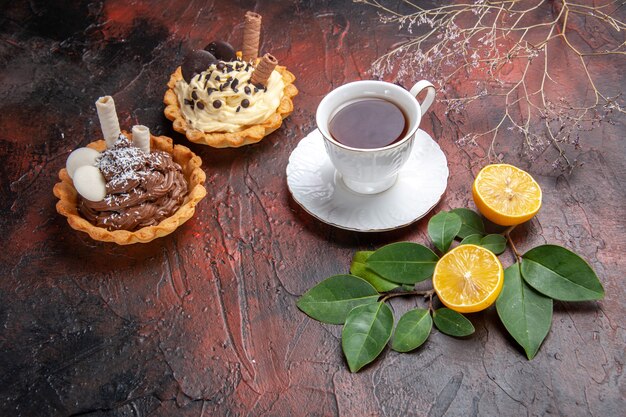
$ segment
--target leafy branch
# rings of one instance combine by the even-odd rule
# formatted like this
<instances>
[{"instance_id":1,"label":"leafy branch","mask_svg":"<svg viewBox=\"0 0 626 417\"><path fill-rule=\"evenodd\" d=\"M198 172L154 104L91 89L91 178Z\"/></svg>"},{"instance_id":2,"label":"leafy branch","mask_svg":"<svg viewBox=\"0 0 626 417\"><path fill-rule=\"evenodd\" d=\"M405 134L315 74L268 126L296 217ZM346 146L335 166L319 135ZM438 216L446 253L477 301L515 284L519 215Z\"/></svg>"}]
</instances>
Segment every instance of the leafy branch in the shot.
<instances>
[{"instance_id":1,"label":"leafy branch","mask_svg":"<svg viewBox=\"0 0 626 417\"><path fill-rule=\"evenodd\" d=\"M465 111L471 105L481 106L484 99L496 100L501 105L495 106L490 102L489 109L499 108L500 114L492 127L484 131L467 133L457 140L458 145L476 145L481 138L490 138L487 157L498 161L497 138L515 133L522 135L524 152L532 160L552 146L559 153L552 166L571 170L577 163L565 153L566 147L580 149L580 132L591 130L603 121L610 121L610 115L626 113L622 91L611 93L600 88L598 81L603 75L595 63L599 57L622 59L626 54L626 42L623 35L626 23L615 16L626 3L614 0L598 5L589 5L587 0L487 0L461 1L431 8L424 8L409 0L394 2L392 7L380 0L352 0L379 9L381 22L393 24L408 32L409 37L374 62L373 71L376 77L395 72L397 79L413 79L416 73L436 83L443 94L447 116ZM574 88L566 88L566 74L578 75L581 82ZM475 92L460 95L465 85L473 85ZM588 28L594 28L594 37L588 33Z\"/></svg>"},{"instance_id":2,"label":"leafy branch","mask_svg":"<svg viewBox=\"0 0 626 417\"><path fill-rule=\"evenodd\" d=\"M439 331L454 337L465 337L475 332L471 321L461 314L448 308L433 308L434 289L423 290L407 289L411 285L430 279L440 257L428 247L413 242L400 242L387 245L375 251L361 251L354 254L349 275L336 275L326 279L303 294L297 303L298 308L311 317L325 323L344 325L342 333L342 348L351 371L356 372L379 356L390 341L392 349L401 352L412 351L426 342L434 324ZM484 247L497 254L505 253L507 245L515 255L516 262L505 270L503 288L496 301L497 314L507 330L524 349L528 358L533 359L551 327L553 299L567 301L599 300L604 296L604 289L591 267L575 253L557 245L542 245L520 255L514 245L508 228L500 234L487 234L480 214L465 208L459 208L448 212L442 211L431 218L428 224L428 233L435 248L443 254L450 250L454 240L461 240L457 245L471 244ZM392 311L386 302L396 297L421 297L428 301L428 309L418 307L405 313L396 323Z\"/></svg>"}]
</instances>

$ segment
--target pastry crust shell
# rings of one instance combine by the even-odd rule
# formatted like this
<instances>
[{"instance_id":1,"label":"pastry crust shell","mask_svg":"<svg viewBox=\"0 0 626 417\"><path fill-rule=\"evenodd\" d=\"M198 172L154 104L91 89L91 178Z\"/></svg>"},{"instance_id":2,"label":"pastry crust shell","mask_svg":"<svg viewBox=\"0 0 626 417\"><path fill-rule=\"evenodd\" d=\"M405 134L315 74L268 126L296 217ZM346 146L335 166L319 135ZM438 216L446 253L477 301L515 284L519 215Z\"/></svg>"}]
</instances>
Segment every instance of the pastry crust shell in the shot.
<instances>
[{"instance_id":1,"label":"pastry crust shell","mask_svg":"<svg viewBox=\"0 0 626 417\"><path fill-rule=\"evenodd\" d=\"M171 76L167 85L168 89L165 94L164 99L165 108L164 113L167 118L172 121L174 130L185 135L192 142L207 145L218 148L233 147L239 147L258 142L281 126L283 120L292 113L294 108L292 98L299 92L293 83L296 77L283 66L278 65L275 69L281 74L284 85L283 96L276 112L263 122L255 125L247 126L244 130L230 133L226 132L218 132L206 133L190 127L182 114L177 96L174 90L176 83L182 79L181 67L177 68Z\"/></svg>"},{"instance_id":2,"label":"pastry crust shell","mask_svg":"<svg viewBox=\"0 0 626 417\"><path fill-rule=\"evenodd\" d=\"M106 242L113 242L120 245L125 245L137 243L146 243L171 233L194 215L195 207L206 195L206 190L203 185L207 176L201 168L201 159L188 148L181 145L174 145L171 138L163 136L150 136L151 148L166 152L172 155L174 161L182 167L183 174L188 186L188 192L181 206L173 214L156 225L147 226L134 231L119 230L111 231L94 225L82 217L78 211L78 194L65 167L59 171L60 182L56 183L53 190L54 195L59 199L56 205L57 212L66 217L69 224L73 229L87 233L94 240ZM101 152L107 148L104 140L98 140L86 146ZM123 132L131 140L132 134Z\"/></svg>"}]
</instances>

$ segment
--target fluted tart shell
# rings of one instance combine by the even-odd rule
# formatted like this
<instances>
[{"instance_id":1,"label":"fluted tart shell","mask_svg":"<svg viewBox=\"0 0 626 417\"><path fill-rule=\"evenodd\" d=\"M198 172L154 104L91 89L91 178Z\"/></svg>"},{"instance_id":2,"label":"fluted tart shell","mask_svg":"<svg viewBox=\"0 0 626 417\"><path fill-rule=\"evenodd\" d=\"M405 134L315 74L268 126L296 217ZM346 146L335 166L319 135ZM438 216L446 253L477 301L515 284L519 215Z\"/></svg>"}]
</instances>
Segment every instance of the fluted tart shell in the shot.
<instances>
[{"instance_id":1,"label":"fluted tart shell","mask_svg":"<svg viewBox=\"0 0 626 417\"><path fill-rule=\"evenodd\" d=\"M167 85L168 89L165 94L164 99L165 108L164 113L167 118L172 121L174 130L185 135L192 142L211 146L217 148L238 147L259 142L282 125L282 121L292 113L294 108L292 99L299 93L293 82L297 78L283 66L278 65L275 69L281 74L284 85L283 96L277 110L270 117L260 124L246 126L243 130L236 132L214 132L208 133L195 129L188 124L181 112L181 107L174 89L178 81L183 79L180 66L177 68L171 76Z\"/></svg>"}]
</instances>

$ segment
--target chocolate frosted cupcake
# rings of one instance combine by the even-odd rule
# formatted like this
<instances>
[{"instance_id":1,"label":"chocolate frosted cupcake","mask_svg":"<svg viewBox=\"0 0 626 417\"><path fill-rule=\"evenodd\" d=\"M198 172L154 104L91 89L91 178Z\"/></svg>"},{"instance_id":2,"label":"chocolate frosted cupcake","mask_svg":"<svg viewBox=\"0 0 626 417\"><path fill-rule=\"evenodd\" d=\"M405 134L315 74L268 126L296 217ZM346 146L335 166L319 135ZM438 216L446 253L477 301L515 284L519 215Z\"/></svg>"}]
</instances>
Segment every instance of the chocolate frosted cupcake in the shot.
<instances>
[{"instance_id":1,"label":"chocolate frosted cupcake","mask_svg":"<svg viewBox=\"0 0 626 417\"><path fill-rule=\"evenodd\" d=\"M155 225L173 214L182 204L188 190L180 165L174 162L171 155L162 151L157 151L147 154L132 145L129 139L121 133L112 149L108 149L102 153L97 165L106 181L106 195L102 201L91 201L84 198L80 199L79 212L89 221L95 225L110 230L124 230L133 231L139 228Z\"/></svg>"},{"instance_id":2,"label":"chocolate frosted cupcake","mask_svg":"<svg viewBox=\"0 0 626 417\"><path fill-rule=\"evenodd\" d=\"M147 242L170 233L195 214L195 205L207 194L203 184L206 177L201 168L201 160L186 147L173 144L171 138L151 136L145 126L134 126L132 134L120 132L112 98L104 97L97 102L102 129L105 139L93 142L86 147L77 149L68 157L66 168L59 172L60 182L55 185L54 193L60 200L57 204L57 211L68 218L68 222L72 228L86 232L94 239L124 244Z\"/></svg>"},{"instance_id":3,"label":"chocolate frosted cupcake","mask_svg":"<svg viewBox=\"0 0 626 417\"><path fill-rule=\"evenodd\" d=\"M296 77L283 66L279 66L277 60L270 54L257 58L260 31L261 16L248 11L244 31L243 53L236 53L228 43L220 41L211 42L204 50L192 50L185 58L182 65L171 76L164 99L166 117L172 121L175 130L186 135L190 141L217 147L237 147L257 142L281 126L283 121L293 110L292 98L299 92L293 84Z\"/></svg>"}]
</instances>

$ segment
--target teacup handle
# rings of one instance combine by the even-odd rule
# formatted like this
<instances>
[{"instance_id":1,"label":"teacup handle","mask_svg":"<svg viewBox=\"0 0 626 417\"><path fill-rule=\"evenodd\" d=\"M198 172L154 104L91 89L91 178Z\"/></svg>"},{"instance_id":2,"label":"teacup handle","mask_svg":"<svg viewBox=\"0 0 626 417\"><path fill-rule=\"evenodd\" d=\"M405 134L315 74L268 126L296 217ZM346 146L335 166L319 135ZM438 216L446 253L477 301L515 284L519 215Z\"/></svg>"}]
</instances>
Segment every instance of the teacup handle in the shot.
<instances>
[{"instance_id":1,"label":"teacup handle","mask_svg":"<svg viewBox=\"0 0 626 417\"><path fill-rule=\"evenodd\" d=\"M420 106L421 108L421 114L424 115L434 101L436 89L431 82L425 80L421 80L414 85L410 90L410 94L416 97L425 89L427 89L426 97Z\"/></svg>"}]
</instances>

